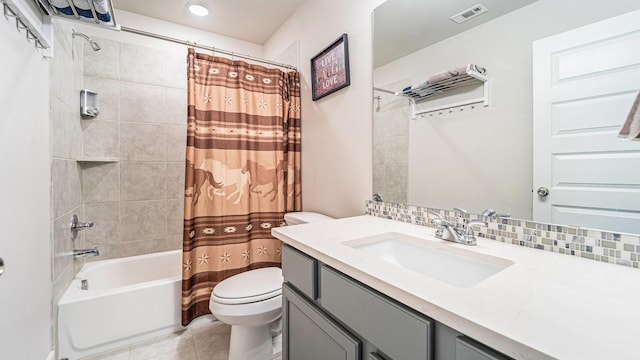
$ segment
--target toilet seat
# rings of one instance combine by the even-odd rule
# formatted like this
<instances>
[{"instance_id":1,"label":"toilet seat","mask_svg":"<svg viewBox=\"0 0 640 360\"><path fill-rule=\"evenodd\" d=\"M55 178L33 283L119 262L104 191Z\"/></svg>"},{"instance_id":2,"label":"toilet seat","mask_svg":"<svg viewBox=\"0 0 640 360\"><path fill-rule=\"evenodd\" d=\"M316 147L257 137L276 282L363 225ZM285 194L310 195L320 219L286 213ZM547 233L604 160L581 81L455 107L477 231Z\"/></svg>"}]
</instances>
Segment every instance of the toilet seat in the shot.
<instances>
[{"instance_id":1,"label":"toilet seat","mask_svg":"<svg viewBox=\"0 0 640 360\"><path fill-rule=\"evenodd\" d=\"M214 287L211 296L211 300L221 304L244 304L262 301L281 295L283 279L281 268L269 267L249 271L238 274L224 280Z\"/></svg>"},{"instance_id":2,"label":"toilet seat","mask_svg":"<svg viewBox=\"0 0 640 360\"><path fill-rule=\"evenodd\" d=\"M267 293L249 297L239 298L231 298L219 297L212 293L211 299L216 302L222 304L238 305L243 304L252 303L266 300L281 295L282 291L281 289L275 291Z\"/></svg>"}]
</instances>

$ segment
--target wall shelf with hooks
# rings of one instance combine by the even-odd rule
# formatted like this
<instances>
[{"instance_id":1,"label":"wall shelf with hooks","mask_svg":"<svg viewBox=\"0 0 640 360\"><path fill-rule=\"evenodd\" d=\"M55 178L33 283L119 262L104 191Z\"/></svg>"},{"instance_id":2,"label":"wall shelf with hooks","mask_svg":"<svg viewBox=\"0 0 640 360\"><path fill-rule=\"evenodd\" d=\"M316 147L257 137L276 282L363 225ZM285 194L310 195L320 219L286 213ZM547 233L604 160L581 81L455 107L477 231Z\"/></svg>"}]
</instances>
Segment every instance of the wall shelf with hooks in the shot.
<instances>
[{"instance_id":1,"label":"wall shelf with hooks","mask_svg":"<svg viewBox=\"0 0 640 360\"><path fill-rule=\"evenodd\" d=\"M64 18L64 19L105 28L109 28L117 31L121 30L116 21L112 0L88 0L84 1L64 0L33 0L38 4L41 11L47 16Z\"/></svg>"},{"instance_id":2,"label":"wall shelf with hooks","mask_svg":"<svg viewBox=\"0 0 640 360\"><path fill-rule=\"evenodd\" d=\"M412 115L412 119L416 119L420 115L460 107L468 105L483 104L485 107L489 105L489 79L484 72L477 71L478 67L469 64L466 69L457 75L445 77L438 81L427 82L396 93L396 96L406 97L411 100ZM432 97L454 89L470 86L478 86L483 85L483 96L453 103L441 105L425 109L417 109L417 103L427 100Z\"/></svg>"},{"instance_id":3,"label":"wall shelf with hooks","mask_svg":"<svg viewBox=\"0 0 640 360\"><path fill-rule=\"evenodd\" d=\"M49 49L53 46L53 33L50 19L47 17L42 17L38 10L31 6L23 0L0 0L1 5L2 3L5 18L10 19L15 19L16 28L20 31L24 30L26 33L26 38L29 42L33 41L36 48L44 50L44 56L52 57L52 53Z\"/></svg>"},{"instance_id":4,"label":"wall shelf with hooks","mask_svg":"<svg viewBox=\"0 0 640 360\"><path fill-rule=\"evenodd\" d=\"M41 49L45 57L53 57L53 31L51 19L57 17L82 23L120 31L120 26L116 22L112 0L87 0L83 1L65 0L0 0L5 18L10 19L15 19L16 28L20 31L25 31L27 41L33 41L36 48Z\"/></svg>"}]
</instances>

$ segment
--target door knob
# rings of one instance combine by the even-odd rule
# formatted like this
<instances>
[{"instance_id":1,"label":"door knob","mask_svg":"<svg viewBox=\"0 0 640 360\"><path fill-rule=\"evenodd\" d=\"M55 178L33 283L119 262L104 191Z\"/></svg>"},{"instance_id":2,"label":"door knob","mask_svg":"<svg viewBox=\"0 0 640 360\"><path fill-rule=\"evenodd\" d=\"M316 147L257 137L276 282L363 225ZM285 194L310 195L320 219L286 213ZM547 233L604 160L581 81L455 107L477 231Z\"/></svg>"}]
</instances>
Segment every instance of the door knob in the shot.
<instances>
[{"instance_id":1,"label":"door knob","mask_svg":"<svg viewBox=\"0 0 640 360\"><path fill-rule=\"evenodd\" d=\"M0 277L3 274L4 270L4 265L3 260L0 256Z\"/></svg>"},{"instance_id":2,"label":"door knob","mask_svg":"<svg viewBox=\"0 0 640 360\"><path fill-rule=\"evenodd\" d=\"M537 194L541 197L545 197L550 194L548 193L550 192L548 188L544 187L539 187L537 190Z\"/></svg>"}]
</instances>

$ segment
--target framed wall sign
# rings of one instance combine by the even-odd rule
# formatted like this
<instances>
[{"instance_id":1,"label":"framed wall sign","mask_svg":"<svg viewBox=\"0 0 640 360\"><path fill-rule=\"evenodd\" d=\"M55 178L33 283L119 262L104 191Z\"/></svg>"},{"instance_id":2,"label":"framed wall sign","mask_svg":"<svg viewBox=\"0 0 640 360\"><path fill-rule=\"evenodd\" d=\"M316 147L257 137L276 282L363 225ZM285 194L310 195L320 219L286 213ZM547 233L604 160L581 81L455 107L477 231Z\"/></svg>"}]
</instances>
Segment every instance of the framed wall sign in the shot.
<instances>
[{"instance_id":1,"label":"framed wall sign","mask_svg":"<svg viewBox=\"0 0 640 360\"><path fill-rule=\"evenodd\" d=\"M312 93L312 97L313 101L317 100L345 87L350 85L349 60L347 34L345 33L339 38L311 59Z\"/></svg>"}]
</instances>

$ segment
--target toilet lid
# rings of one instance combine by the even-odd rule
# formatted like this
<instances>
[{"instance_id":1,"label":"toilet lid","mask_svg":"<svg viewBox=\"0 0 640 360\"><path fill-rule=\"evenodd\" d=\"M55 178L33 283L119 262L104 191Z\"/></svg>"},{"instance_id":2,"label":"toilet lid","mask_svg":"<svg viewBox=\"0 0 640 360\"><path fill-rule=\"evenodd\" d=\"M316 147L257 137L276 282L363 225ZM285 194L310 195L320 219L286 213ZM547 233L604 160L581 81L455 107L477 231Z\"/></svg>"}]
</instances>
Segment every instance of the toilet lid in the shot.
<instances>
[{"instance_id":1,"label":"toilet lid","mask_svg":"<svg viewBox=\"0 0 640 360\"><path fill-rule=\"evenodd\" d=\"M226 304L240 304L260 301L280 295L282 291L283 278L281 269L276 267L269 267L249 271L238 274L224 280L214 287L212 297L216 302Z\"/></svg>"},{"instance_id":2,"label":"toilet lid","mask_svg":"<svg viewBox=\"0 0 640 360\"><path fill-rule=\"evenodd\" d=\"M291 212L284 215L285 222L289 225L304 224L309 223L320 222L330 220L334 220L334 218L319 213L311 212Z\"/></svg>"}]
</instances>

